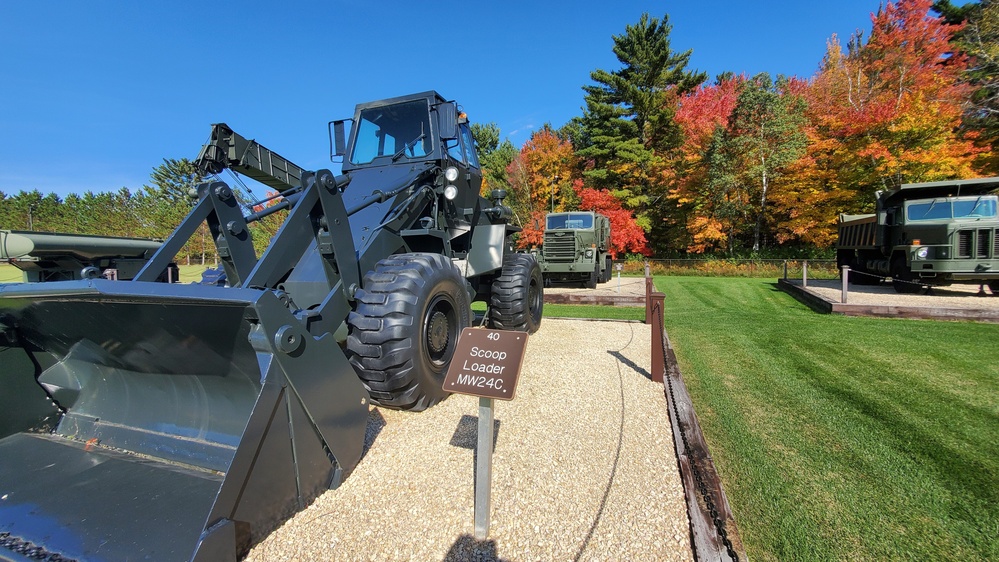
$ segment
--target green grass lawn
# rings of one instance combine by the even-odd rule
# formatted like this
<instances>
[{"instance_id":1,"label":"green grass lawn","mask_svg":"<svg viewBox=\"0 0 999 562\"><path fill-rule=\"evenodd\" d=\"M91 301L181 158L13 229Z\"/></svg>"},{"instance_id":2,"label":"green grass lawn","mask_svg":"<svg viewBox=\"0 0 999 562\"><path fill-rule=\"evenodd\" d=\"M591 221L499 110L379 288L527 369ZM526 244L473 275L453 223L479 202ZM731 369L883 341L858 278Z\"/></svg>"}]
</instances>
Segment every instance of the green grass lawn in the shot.
<instances>
[{"instance_id":1,"label":"green grass lawn","mask_svg":"<svg viewBox=\"0 0 999 562\"><path fill-rule=\"evenodd\" d=\"M770 280L723 278L657 277L657 287L666 294L665 322L698 415L736 517L750 560L999 560L999 324L860 318L816 314L779 290Z\"/></svg>"}]
</instances>

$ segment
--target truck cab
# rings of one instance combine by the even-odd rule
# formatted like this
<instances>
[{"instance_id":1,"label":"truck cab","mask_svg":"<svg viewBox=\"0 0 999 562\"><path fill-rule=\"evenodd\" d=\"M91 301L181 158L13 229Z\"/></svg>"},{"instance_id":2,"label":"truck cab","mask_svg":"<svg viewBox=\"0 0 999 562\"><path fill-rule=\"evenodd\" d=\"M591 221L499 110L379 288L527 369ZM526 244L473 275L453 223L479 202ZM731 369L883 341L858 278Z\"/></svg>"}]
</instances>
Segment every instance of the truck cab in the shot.
<instances>
[{"instance_id":1,"label":"truck cab","mask_svg":"<svg viewBox=\"0 0 999 562\"><path fill-rule=\"evenodd\" d=\"M877 282L877 276L890 276L898 292L917 292L924 285L946 285L956 282L979 282L999 291L999 197L994 193L999 187L999 177L969 180L956 180L903 185L897 189L878 193L876 215L841 215L837 253L840 265L848 265L860 274L858 281Z\"/></svg>"},{"instance_id":2,"label":"truck cab","mask_svg":"<svg viewBox=\"0 0 999 562\"><path fill-rule=\"evenodd\" d=\"M609 253L610 226L608 217L597 213L577 211L578 212L552 213L546 215L544 242L540 252L536 252L546 283L581 283L588 288L594 288L598 282L605 282L610 279L612 258Z\"/></svg>"}]
</instances>

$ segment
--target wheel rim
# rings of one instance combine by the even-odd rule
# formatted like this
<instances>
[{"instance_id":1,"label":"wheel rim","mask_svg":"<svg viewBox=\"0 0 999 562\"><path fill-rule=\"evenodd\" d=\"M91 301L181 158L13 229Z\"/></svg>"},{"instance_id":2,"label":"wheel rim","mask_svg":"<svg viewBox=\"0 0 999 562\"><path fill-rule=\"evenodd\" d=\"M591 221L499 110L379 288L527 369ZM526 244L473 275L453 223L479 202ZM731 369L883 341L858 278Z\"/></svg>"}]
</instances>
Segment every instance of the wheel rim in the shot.
<instances>
[{"instance_id":1,"label":"wheel rim","mask_svg":"<svg viewBox=\"0 0 999 562\"><path fill-rule=\"evenodd\" d=\"M435 366L440 367L447 363L451 357L457 337L458 324L456 307L450 299L443 295L439 295L432 300L423 321L424 331L424 340L428 357Z\"/></svg>"},{"instance_id":2,"label":"wheel rim","mask_svg":"<svg viewBox=\"0 0 999 562\"><path fill-rule=\"evenodd\" d=\"M541 288L534 278L532 277L528 290L528 300L530 313L533 318L537 318L540 314L542 303L542 293Z\"/></svg>"}]
</instances>

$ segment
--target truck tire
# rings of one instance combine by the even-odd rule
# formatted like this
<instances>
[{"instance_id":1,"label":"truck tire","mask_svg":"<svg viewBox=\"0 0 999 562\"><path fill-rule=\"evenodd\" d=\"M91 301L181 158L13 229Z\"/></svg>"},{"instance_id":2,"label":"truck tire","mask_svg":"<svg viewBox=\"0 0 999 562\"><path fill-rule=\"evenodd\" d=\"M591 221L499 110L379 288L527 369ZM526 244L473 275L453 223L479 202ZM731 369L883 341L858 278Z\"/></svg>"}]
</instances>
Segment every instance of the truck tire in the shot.
<instances>
[{"instance_id":1,"label":"truck tire","mask_svg":"<svg viewBox=\"0 0 999 562\"><path fill-rule=\"evenodd\" d=\"M840 279L842 279L842 266L846 265L850 267L850 271L848 280L850 284L861 285L879 285L881 282L881 276L869 273L861 265L861 258L857 256L853 250L839 250L837 253L837 267Z\"/></svg>"},{"instance_id":2,"label":"truck tire","mask_svg":"<svg viewBox=\"0 0 999 562\"><path fill-rule=\"evenodd\" d=\"M441 387L461 330L471 324L471 309L463 277L448 258L442 255L414 253L397 255L378 261L374 270L364 274L363 288L354 294L358 304L347 320L349 332L346 344L347 357L376 404L393 409L421 411L448 397Z\"/></svg>"},{"instance_id":3,"label":"truck tire","mask_svg":"<svg viewBox=\"0 0 999 562\"><path fill-rule=\"evenodd\" d=\"M595 289L597 285L599 273L597 268L598 266L594 263L594 271L590 272L589 276L585 282L584 280L584 287L590 289Z\"/></svg>"},{"instance_id":4,"label":"truck tire","mask_svg":"<svg viewBox=\"0 0 999 562\"><path fill-rule=\"evenodd\" d=\"M896 293L903 294L913 294L918 293L924 288L921 284L913 282L913 277L906 264L905 257L898 256L892 259L890 266L893 287Z\"/></svg>"},{"instance_id":5,"label":"truck tire","mask_svg":"<svg viewBox=\"0 0 999 562\"><path fill-rule=\"evenodd\" d=\"M612 257L609 255L605 257L604 269L601 276L601 282L606 283L610 281L612 277L612 273L613 261Z\"/></svg>"},{"instance_id":6,"label":"truck tire","mask_svg":"<svg viewBox=\"0 0 999 562\"><path fill-rule=\"evenodd\" d=\"M504 258L501 274L492 282L490 299L489 322L490 328L525 332L530 334L536 332L540 327L543 309L543 283L541 269L533 255L520 253L508 253Z\"/></svg>"}]
</instances>

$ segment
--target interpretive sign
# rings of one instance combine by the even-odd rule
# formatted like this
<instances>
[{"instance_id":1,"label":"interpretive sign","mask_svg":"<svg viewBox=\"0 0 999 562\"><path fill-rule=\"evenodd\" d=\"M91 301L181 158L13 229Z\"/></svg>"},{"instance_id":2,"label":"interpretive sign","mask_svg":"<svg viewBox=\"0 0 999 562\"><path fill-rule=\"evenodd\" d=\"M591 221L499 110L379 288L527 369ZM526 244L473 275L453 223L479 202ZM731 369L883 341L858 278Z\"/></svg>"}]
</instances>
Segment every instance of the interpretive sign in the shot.
<instances>
[{"instance_id":1,"label":"interpretive sign","mask_svg":"<svg viewBox=\"0 0 999 562\"><path fill-rule=\"evenodd\" d=\"M477 328L465 328L459 336L457 346L443 384L443 390L449 392L505 400L513 400L527 340L527 333Z\"/></svg>"}]
</instances>

